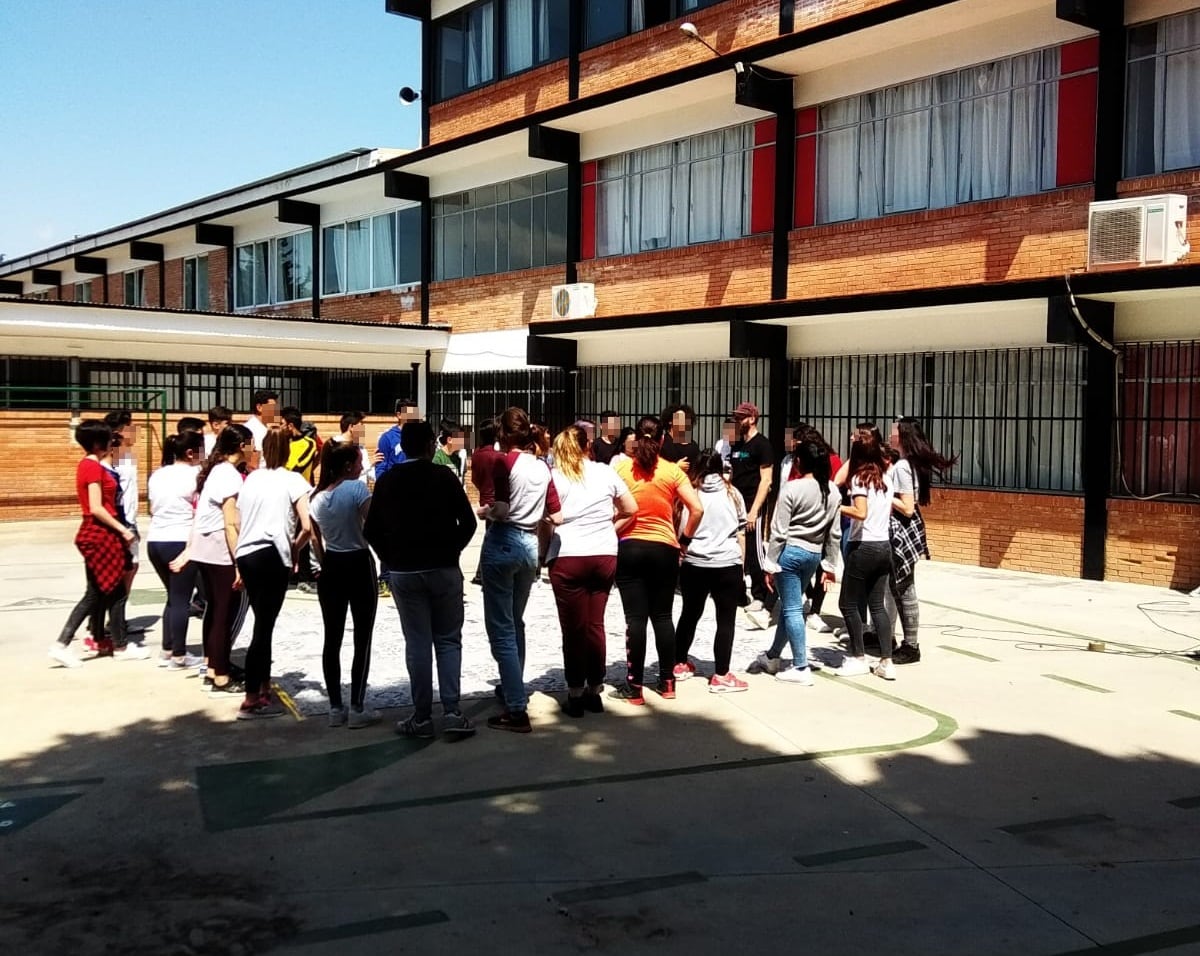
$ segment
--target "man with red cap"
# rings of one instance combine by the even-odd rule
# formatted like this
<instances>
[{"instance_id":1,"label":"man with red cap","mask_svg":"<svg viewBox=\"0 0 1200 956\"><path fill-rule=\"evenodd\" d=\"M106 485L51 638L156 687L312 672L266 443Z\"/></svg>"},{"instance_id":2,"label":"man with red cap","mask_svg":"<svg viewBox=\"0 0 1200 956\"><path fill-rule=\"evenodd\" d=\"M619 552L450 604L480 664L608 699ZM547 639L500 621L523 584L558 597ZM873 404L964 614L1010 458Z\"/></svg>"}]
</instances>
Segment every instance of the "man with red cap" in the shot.
<instances>
[{"instance_id":1,"label":"man with red cap","mask_svg":"<svg viewBox=\"0 0 1200 956\"><path fill-rule=\"evenodd\" d=\"M751 580L750 595L752 599L746 611L751 621L764 630L769 624L769 613L777 597L767 588L759 556L763 510L772 485L774 462L774 453L771 443L757 428L760 413L758 407L751 402L742 402L732 411L737 433L730 450L731 482L744 498L747 514L745 569Z\"/></svg>"}]
</instances>

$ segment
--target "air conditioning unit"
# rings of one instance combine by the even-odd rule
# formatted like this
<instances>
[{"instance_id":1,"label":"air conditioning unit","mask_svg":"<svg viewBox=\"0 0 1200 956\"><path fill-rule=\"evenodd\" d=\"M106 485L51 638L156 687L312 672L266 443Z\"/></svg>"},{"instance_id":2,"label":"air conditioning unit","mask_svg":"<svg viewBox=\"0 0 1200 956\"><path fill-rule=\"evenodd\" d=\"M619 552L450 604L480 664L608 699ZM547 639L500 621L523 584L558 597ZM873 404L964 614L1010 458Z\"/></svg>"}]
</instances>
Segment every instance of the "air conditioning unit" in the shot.
<instances>
[{"instance_id":1,"label":"air conditioning unit","mask_svg":"<svg viewBox=\"0 0 1200 956\"><path fill-rule=\"evenodd\" d=\"M594 283L575 283L571 284L552 286L552 312L555 319L589 318L595 316L596 304Z\"/></svg>"},{"instance_id":2,"label":"air conditioning unit","mask_svg":"<svg viewBox=\"0 0 1200 956\"><path fill-rule=\"evenodd\" d=\"M1175 194L1157 195L1091 203L1089 207L1088 246L1088 270L1098 270L1136 266L1170 265L1180 260L1190 249L1187 239L1187 196Z\"/></svg>"}]
</instances>

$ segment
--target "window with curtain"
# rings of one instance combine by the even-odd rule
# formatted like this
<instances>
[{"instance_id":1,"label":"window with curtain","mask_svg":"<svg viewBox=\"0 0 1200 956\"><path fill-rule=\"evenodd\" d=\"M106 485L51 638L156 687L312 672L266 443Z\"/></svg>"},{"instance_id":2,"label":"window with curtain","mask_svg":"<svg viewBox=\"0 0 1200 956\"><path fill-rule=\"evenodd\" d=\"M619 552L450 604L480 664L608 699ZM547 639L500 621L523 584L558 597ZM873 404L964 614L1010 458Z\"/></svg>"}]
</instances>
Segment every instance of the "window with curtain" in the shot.
<instances>
[{"instance_id":1,"label":"window with curtain","mask_svg":"<svg viewBox=\"0 0 1200 956\"><path fill-rule=\"evenodd\" d=\"M487 0L438 19L434 24L436 96L440 101L492 82L496 79L496 0Z\"/></svg>"},{"instance_id":2,"label":"window with curtain","mask_svg":"<svg viewBox=\"0 0 1200 956\"><path fill-rule=\"evenodd\" d=\"M323 251L322 270L324 279L323 296L391 288L420 281L420 208L415 206L404 209L325 226L322 233Z\"/></svg>"},{"instance_id":3,"label":"window with curtain","mask_svg":"<svg viewBox=\"0 0 1200 956\"><path fill-rule=\"evenodd\" d=\"M600 160L597 165L596 204L596 250L599 257L738 238L748 234L754 125L747 124L648 147Z\"/></svg>"},{"instance_id":4,"label":"window with curtain","mask_svg":"<svg viewBox=\"0 0 1200 956\"><path fill-rule=\"evenodd\" d=\"M139 269L124 273L124 304L132 306L146 306L145 281L145 269Z\"/></svg>"},{"instance_id":5,"label":"window with curtain","mask_svg":"<svg viewBox=\"0 0 1200 956\"><path fill-rule=\"evenodd\" d=\"M679 18L714 4L720 0L585 0L584 17L584 45L591 47Z\"/></svg>"},{"instance_id":6,"label":"window with curtain","mask_svg":"<svg viewBox=\"0 0 1200 956\"><path fill-rule=\"evenodd\" d=\"M817 131L800 137L816 137L816 221L826 224L1003 197L1033 194L1056 187L1059 49L1049 48L838 100L817 108Z\"/></svg>"},{"instance_id":7,"label":"window with curtain","mask_svg":"<svg viewBox=\"0 0 1200 956\"><path fill-rule=\"evenodd\" d=\"M434 279L441 280L509 272L566 262L567 178L565 167L548 172L452 194L434 199L433 216L434 238Z\"/></svg>"},{"instance_id":8,"label":"window with curtain","mask_svg":"<svg viewBox=\"0 0 1200 956\"><path fill-rule=\"evenodd\" d=\"M305 231L294 235L279 238L274 241L275 259L275 289L277 302L288 302L312 298L312 253L311 232Z\"/></svg>"},{"instance_id":9,"label":"window with curtain","mask_svg":"<svg viewBox=\"0 0 1200 956\"><path fill-rule=\"evenodd\" d=\"M185 258L183 265L183 308L190 310L207 310L210 304L208 279L209 279L207 255Z\"/></svg>"},{"instance_id":10,"label":"window with curtain","mask_svg":"<svg viewBox=\"0 0 1200 956\"><path fill-rule=\"evenodd\" d=\"M503 73L508 76L541 64L564 58L568 52L569 0L504 0L502 21Z\"/></svg>"},{"instance_id":11,"label":"window with curtain","mask_svg":"<svg viewBox=\"0 0 1200 956\"><path fill-rule=\"evenodd\" d=\"M1125 161L1125 175L1130 176L1146 175L1200 166L1200 9L1150 23L1129 28Z\"/></svg>"},{"instance_id":12,"label":"window with curtain","mask_svg":"<svg viewBox=\"0 0 1200 956\"><path fill-rule=\"evenodd\" d=\"M75 284L74 291L74 300L77 302L88 303L92 302L92 286L90 280Z\"/></svg>"},{"instance_id":13,"label":"window with curtain","mask_svg":"<svg viewBox=\"0 0 1200 956\"><path fill-rule=\"evenodd\" d=\"M269 271L269 256L270 244L267 240L237 246L235 250L235 307L246 308L270 304Z\"/></svg>"}]
</instances>

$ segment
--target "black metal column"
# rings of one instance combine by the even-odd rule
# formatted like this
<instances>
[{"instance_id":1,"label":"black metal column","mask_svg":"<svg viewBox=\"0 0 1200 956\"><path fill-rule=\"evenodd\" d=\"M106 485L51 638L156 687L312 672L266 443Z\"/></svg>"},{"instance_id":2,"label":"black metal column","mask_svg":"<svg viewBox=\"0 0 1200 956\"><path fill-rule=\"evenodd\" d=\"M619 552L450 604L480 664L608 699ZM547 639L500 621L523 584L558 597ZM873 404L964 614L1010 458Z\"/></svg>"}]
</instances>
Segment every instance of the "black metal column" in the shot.
<instances>
[{"instance_id":1,"label":"black metal column","mask_svg":"<svg viewBox=\"0 0 1200 956\"><path fill-rule=\"evenodd\" d=\"M432 202L430 195L428 178L397 170L384 171L383 188L385 196L389 198L419 202L421 213L420 279L421 295L421 307L420 320L422 324L429 324L429 290L433 275L432 251L433 247Z\"/></svg>"},{"instance_id":2,"label":"black metal column","mask_svg":"<svg viewBox=\"0 0 1200 956\"><path fill-rule=\"evenodd\" d=\"M582 166L580 159L580 138L578 133L546 126L537 125L530 127L528 153L529 157L564 164L567 171L567 238L565 280L567 284L577 282L577 265L581 256Z\"/></svg>"}]
</instances>

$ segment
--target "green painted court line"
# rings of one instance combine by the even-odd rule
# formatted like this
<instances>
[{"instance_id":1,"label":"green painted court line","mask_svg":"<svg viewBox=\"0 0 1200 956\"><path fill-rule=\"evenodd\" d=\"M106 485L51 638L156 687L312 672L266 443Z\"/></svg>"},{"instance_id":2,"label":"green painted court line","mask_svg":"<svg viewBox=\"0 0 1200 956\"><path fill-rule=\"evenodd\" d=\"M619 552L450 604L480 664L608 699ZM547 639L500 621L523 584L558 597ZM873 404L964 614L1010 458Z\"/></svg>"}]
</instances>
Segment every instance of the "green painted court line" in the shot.
<instances>
[{"instance_id":1,"label":"green painted court line","mask_svg":"<svg viewBox=\"0 0 1200 956\"><path fill-rule=\"evenodd\" d=\"M590 786L636 782L784 765L846 756L886 754L924 747L947 739L957 732L958 724L954 718L862 683L823 675L824 679L835 682L836 686L871 695L931 719L935 725L928 733L899 743L846 748L661 769L588 777L581 777L531 784L522 784L328 809L284 815L258 814L256 819L241 821L227 828L336 818L493 799L502 797L562 791ZM292 806L304 801L293 800Z\"/></svg>"},{"instance_id":2,"label":"green painted court line","mask_svg":"<svg viewBox=\"0 0 1200 956\"><path fill-rule=\"evenodd\" d=\"M1138 956L1200 942L1200 924L1172 930L1128 939L1107 944L1095 945L1056 954L1054 956Z\"/></svg>"},{"instance_id":3,"label":"green painted court line","mask_svg":"<svg viewBox=\"0 0 1200 956\"><path fill-rule=\"evenodd\" d=\"M912 839L850 848L822 853L795 857L796 862L805 867L811 867L905 853L929 848L924 844Z\"/></svg>"},{"instance_id":4,"label":"green painted court line","mask_svg":"<svg viewBox=\"0 0 1200 956\"><path fill-rule=\"evenodd\" d=\"M1112 818L1103 814L1085 814L1074 816L1021 823L998 827L998 829L1012 835L1018 835L1104 822L1112 822Z\"/></svg>"},{"instance_id":5,"label":"green painted court line","mask_svg":"<svg viewBox=\"0 0 1200 956\"><path fill-rule=\"evenodd\" d=\"M940 649L985 662L1000 662L995 658L949 645L937 645Z\"/></svg>"},{"instance_id":6,"label":"green painted court line","mask_svg":"<svg viewBox=\"0 0 1200 956\"><path fill-rule=\"evenodd\" d=\"M1184 710L1170 710L1169 713L1179 716L1195 720L1200 721L1200 714L1198 714Z\"/></svg>"},{"instance_id":7,"label":"green painted court line","mask_svg":"<svg viewBox=\"0 0 1200 956\"><path fill-rule=\"evenodd\" d=\"M52 781L40 783L8 784L3 784L4 793L10 792L25 791L39 789L52 789L83 786L91 786L98 785L104 782L105 778L100 777L57 781Z\"/></svg>"},{"instance_id":8,"label":"green painted court line","mask_svg":"<svg viewBox=\"0 0 1200 956\"><path fill-rule=\"evenodd\" d=\"M398 916L386 917L305 931L287 941L287 946L302 946L320 942L337 941L398 930L449 922L449 916L439 909Z\"/></svg>"},{"instance_id":9,"label":"green painted court line","mask_svg":"<svg viewBox=\"0 0 1200 956\"><path fill-rule=\"evenodd\" d=\"M1115 693L1114 691L1059 675L1049 674L1043 674L1041 676L1064 684L1098 693L1107 694Z\"/></svg>"},{"instance_id":10,"label":"green painted court line","mask_svg":"<svg viewBox=\"0 0 1200 956\"><path fill-rule=\"evenodd\" d=\"M590 886L554 894L554 899L563 904L567 904L624 897L657 890L696 883L707 882L707 878L699 872L689 871L679 873Z\"/></svg>"},{"instance_id":11,"label":"green painted court line","mask_svg":"<svg viewBox=\"0 0 1200 956\"><path fill-rule=\"evenodd\" d=\"M1193 809L1200 808L1200 795L1194 797L1180 798L1168 801L1168 803L1182 809Z\"/></svg>"}]
</instances>

